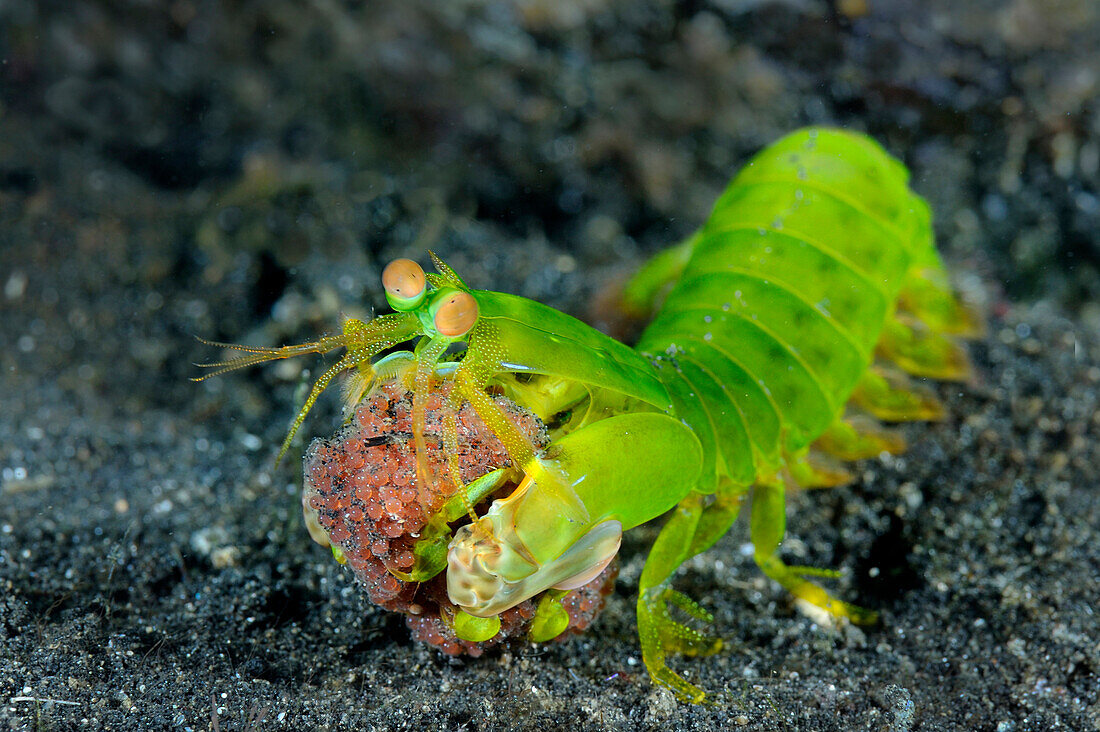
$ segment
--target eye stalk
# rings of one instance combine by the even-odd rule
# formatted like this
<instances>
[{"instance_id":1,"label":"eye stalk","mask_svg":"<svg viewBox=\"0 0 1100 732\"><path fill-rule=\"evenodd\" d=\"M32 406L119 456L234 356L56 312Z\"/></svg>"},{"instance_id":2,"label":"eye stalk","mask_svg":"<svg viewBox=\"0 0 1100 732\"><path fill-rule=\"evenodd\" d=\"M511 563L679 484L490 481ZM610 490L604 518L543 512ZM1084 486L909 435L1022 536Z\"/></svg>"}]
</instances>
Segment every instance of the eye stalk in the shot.
<instances>
[{"instance_id":1,"label":"eye stalk","mask_svg":"<svg viewBox=\"0 0 1100 732\"><path fill-rule=\"evenodd\" d=\"M432 317L434 326L438 333L444 336L453 338L463 336L472 329L478 318L478 304L472 295L466 292L457 291L445 295L432 304Z\"/></svg>"},{"instance_id":2,"label":"eye stalk","mask_svg":"<svg viewBox=\"0 0 1100 732\"><path fill-rule=\"evenodd\" d=\"M382 281L388 302L395 311L407 311L415 309L422 303L427 292L426 279L423 269L415 262L409 259L399 258L389 263L382 272Z\"/></svg>"}]
</instances>

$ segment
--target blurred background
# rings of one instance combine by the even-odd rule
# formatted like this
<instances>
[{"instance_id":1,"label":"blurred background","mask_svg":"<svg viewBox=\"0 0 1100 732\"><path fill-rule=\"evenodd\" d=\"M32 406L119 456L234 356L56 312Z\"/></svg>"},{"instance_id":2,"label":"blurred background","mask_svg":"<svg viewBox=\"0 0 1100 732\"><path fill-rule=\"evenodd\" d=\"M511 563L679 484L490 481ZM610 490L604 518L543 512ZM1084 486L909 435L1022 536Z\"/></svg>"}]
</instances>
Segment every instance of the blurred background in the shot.
<instances>
[{"instance_id":1,"label":"blurred background","mask_svg":"<svg viewBox=\"0 0 1100 732\"><path fill-rule=\"evenodd\" d=\"M625 330L607 294L649 255L687 236L751 153L799 125L838 125L870 133L912 169L914 188L933 205L937 239L960 286L982 302L991 315L991 344L975 347L982 380L1000 392L966 392L958 420L989 408L1018 428L1026 455L1065 455L1060 470L1084 470L1099 371L1094 334L1100 332L1100 6L1094 0L5 0L0 2L0 697L73 702L16 701L0 709L0 722L23 724L243 729L249 712L283 728L448 720L451 725L773 724L812 697L824 725L842 710L862 724L914 718L906 683L858 696L859 655L843 642L821 669L818 683L745 693L743 706L675 716L632 658L632 586L646 542L629 545L620 599L603 630L614 646L572 645L572 651L476 665L450 664L407 642L404 628L371 610L347 578L307 541L298 516L295 468L272 469L271 461L298 396L302 362L192 385L193 362L219 357L192 338L272 344L300 341L337 327L343 314L367 317L381 304L380 270L391 258L438 252L473 286L515 292L565 310L622 336ZM870 546L895 553L899 580L895 589L940 591L928 567L910 560L923 529L889 519L905 502L832 505L821 535L805 536L809 562L857 564ZM1037 661L1016 660L1063 695L1030 709L1033 724L1097 720L1096 647L1066 637L1060 677ZM957 707L956 728L992 728L1028 709L1011 683L995 694L984 688ZM780 593L764 587L762 605L719 616L724 636L793 623ZM989 472L1040 525L1049 494L1018 496L1043 461L1025 461L1017 474ZM335 423L336 399L326 400L306 431L323 435ZM574 683L578 647L607 665ZM1052 438L1032 440L1025 430L1045 415L1061 420ZM702 573L702 593L744 592ZM940 451L927 470L965 472ZM726 560L749 580L751 570L730 543ZM1082 495L1067 488L1071 509L1092 517ZM1036 358L999 382L1004 361ZM516 688L499 691L500 678L523 671ZM1075 408L1053 403L1076 384ZM935 687L912 692L926 711ZM872 678L912 675L903 664ZM762 657L757 675L785 661ZM715 679L730 678L723 665L706 667Z\"/></svg>"}]
</instances>

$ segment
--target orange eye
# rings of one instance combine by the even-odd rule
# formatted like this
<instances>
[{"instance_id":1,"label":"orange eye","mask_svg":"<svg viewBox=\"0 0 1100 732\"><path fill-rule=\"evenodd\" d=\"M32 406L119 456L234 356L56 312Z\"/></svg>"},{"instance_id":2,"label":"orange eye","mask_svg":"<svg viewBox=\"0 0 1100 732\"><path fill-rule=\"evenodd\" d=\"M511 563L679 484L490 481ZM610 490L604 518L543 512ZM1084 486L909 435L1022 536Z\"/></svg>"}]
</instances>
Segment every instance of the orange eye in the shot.
<instances>
[{"instance_id":1,"label":"orange eye","mask_svg":"<svg viewBox=\"0 0 1100 732\"><path fill-rule=\"evenodd\" d=\"M436 307L433 320L436 329L441 335L449 337L457 337L466 334L474 325L478 316L478 308L477 303L473 296L465 292L456 292L445 297Z\"/></svg>"},{"instance_id":2,"label":"orange eye","mask_svg":"<svg viewBox=\"0 0 1100 732\"><path fill-rule=\"evenodd\" d=\"M422 301L426 292L426 279L423 269L415 262L409 259L400 258L390 262L385 268L382 274L382 282L386 293L387 299L395 310L410 310L418 306Z\"/></svg>"}]
</instances>

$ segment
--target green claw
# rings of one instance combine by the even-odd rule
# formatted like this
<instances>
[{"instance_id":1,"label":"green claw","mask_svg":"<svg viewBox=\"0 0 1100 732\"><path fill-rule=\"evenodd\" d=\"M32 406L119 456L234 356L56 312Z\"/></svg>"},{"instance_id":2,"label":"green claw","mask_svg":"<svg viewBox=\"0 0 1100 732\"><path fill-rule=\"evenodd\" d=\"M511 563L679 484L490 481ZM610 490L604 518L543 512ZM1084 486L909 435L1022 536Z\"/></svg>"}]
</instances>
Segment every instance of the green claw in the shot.
<instances>
[{"instance_id":1,"label":"green claw","mask_svg":"<svg viewBox=\"0 0 1100 732\"><path fill-rule=\"evenodd\" d=\"M652 678L657 684L668 687L682 702L702 703L706 693L699 687L687 681L668 666L665 660L668 654L676 653L693 656L709 655L721 649L722 640L709 637L698 631L671 619L667 605L670 601L691 614L681 603L684 599L690 607L696 604L681 595L681 599L672 599L678 593L666 588L648 592L638 603L638 622L644 662Z\"/></svg>"},{"instance_id":2,"label":"green claw","mask_svg":"<svg viewBox=\"0 0 1100 732\"><path fill-rule=\"evenodd\" d=\"M507 468L498 468L465 485L466 500L464 502L461 495L457 495L450 500L443 509L443 514L446 522L451 523L466 514L466 505L475 506L487 496L497 490L507 477Z\"/></svg>"},{"instance_id":3,"label":"green claw","mask_svg":"<svg viewBox=\"0 0 1100 732\"><path fill-rule=\"evenodd\" d=\"M487 618L481 618L470 615L461 610L455 613L453 628L454 632L460 639L472 642L481 642L489 640L499 633L501 626L500 617L495 615Z\"/></svg>"},{"instance_id":4,"label":"green claw","mask_svg":"<svg viewBox=\"0 0 1100 732\"><path fill-rule=\"evenodd\" d=\"M562 604L560 594L552 591L546 593L540 601L531 625L528 636L532 642L545 642L557 637L567 629L569 622L569 616ZM560 593L561 597L566 593Z\"/></svg>"}]
</instances>

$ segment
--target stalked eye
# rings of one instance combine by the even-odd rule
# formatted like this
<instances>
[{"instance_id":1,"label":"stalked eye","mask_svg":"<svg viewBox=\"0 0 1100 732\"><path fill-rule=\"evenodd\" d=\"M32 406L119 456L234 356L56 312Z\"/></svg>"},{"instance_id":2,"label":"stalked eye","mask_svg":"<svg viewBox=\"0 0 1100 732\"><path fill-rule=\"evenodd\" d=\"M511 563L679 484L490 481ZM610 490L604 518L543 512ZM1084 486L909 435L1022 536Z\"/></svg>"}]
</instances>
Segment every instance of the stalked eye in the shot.
<instances>
[{"instance_id":1,"label":"stalked eye","mask_svg":"<svg viewBox=\"0 0 1100 732\"><path fill-rule=\"evenodd\" d=\"M478 316L478 308L477 303L473 296L465 292L454 292L443 297L434 307L433 322L437 331L442 335L448 337L456 337L464 335L474 326Z\"/></svg>"},{"instance_id":2,"label":"stalked eye","mask_svg":"<svg viewBox=\"0 0 1100 732\"><path fill-rule=\"evenodd\" d=\"M392 261L385 268L382 274L382 281L388 302L395 310L404 311L411 310L420 305L426 293L426 279L423 269L415 262L409 259L400 258Z\"/></svg>"}]
</instances>

